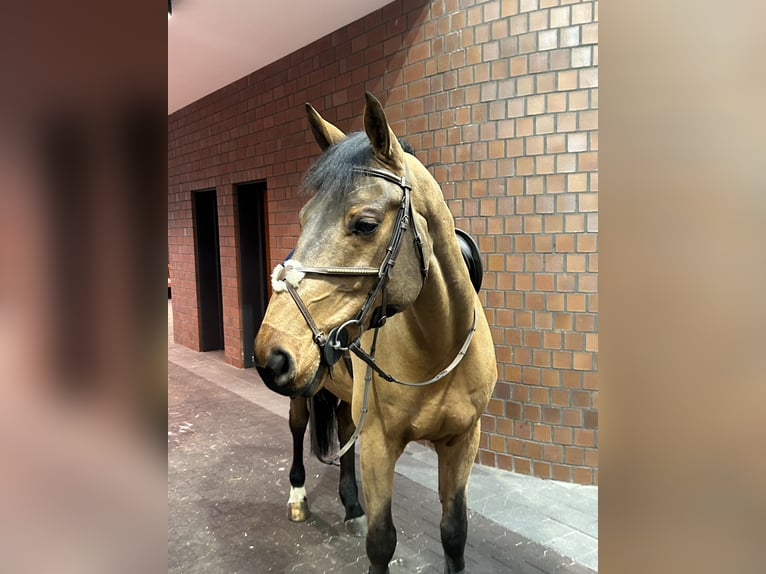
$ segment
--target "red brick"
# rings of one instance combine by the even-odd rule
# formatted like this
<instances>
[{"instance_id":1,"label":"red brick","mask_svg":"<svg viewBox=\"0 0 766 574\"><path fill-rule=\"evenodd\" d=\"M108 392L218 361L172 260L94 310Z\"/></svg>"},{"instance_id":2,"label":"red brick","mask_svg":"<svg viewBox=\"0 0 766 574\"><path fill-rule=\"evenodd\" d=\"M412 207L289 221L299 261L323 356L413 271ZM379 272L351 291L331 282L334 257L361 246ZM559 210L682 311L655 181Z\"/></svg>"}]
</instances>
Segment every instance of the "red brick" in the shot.
<instances>
[{"instance_id":1,"label":"red brick","mask_svg":"<svg viewBox=\"0 0 766 574\"><path fill-rule=\"evenodd\" d=\"M582 484L590 484L594 483L594 473L592 469L583 467L573 467L572 470L572 480L577 483Z\"/></svg>"}]
</instances>

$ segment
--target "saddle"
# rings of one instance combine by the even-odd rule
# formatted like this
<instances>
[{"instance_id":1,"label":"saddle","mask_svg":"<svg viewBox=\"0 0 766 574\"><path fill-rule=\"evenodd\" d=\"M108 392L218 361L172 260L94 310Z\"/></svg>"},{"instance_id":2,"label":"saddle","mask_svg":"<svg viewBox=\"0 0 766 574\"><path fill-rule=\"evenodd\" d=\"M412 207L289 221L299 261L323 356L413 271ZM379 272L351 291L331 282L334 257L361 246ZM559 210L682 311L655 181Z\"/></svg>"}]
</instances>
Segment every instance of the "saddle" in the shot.
<instances>
[{"instance_id":1,"label":"saddle","mask_svg":"<svg viewBox=\"0 0 766 574\"><path fill-rule=\"evenodd\" d=\"M481 255L478 246L473 238L465 231L456 228L455 231L464 261L468 269L471 282L476 292L479 292L482 284L483 276L483 267L481 259Z\"/></svg>"}]
</instances>

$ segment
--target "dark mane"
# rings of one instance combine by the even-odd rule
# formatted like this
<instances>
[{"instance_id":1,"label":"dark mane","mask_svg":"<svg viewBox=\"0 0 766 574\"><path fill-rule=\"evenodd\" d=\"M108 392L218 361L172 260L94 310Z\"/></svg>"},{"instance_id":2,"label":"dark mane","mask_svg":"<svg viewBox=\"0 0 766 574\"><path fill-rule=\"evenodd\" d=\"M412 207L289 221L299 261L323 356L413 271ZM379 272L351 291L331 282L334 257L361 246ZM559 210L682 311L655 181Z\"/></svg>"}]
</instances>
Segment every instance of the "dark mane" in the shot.
<instances>
[{"instance_id":1,"label":"dark mane","mask_svg":"<svg viewBox=\"0 0 766 574\"><path fill-rule=\"evenodd\" d=\"M346 196L353 187L355 176L351 168L358 166L365 166L370 162L373 152L368 138L365 132L353 132L344 140L328 148L323 154L309 169L301 185L301 192L310 194L319 193L333 200L339 200ZM401 145L405 152L414 155L414 150L407 142L399 140Z\"/></svg>"}]
</instances>

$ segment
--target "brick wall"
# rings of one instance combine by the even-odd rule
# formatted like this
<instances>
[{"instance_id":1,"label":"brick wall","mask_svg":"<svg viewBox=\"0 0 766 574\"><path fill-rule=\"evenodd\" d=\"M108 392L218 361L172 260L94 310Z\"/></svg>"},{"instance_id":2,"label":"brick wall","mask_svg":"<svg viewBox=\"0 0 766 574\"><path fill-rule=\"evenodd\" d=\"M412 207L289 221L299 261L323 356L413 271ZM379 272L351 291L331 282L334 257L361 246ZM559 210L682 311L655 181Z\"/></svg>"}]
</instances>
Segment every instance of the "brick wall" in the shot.
<instances>
[{"instance_id":1,"label":"brick wall","mask_svg":"<svg viewBox=\"0 0 766 574\"><path fill-rule=\"evenodd\" d=\"M234 183L266 179L271 264L288 255L298 236L297 212L304 200L295 195L303 173L319 153L306 124L303 102L310 101L325 117L347 132L361 129L364 90L378 95L397 134L409 141L440 183L457 224L477 238L485 258L483 299L496 342L500 379L484 418L479 462L523 473L582 483L597 483L598 378L597 208L598 3L551 0L397 1L200 100L169 117L169 238L176 339L198 349L195 276L191 222L191 190L217 188L222 262L226 361L242 366L237 272Z\"/></svg>"}]
</instances>

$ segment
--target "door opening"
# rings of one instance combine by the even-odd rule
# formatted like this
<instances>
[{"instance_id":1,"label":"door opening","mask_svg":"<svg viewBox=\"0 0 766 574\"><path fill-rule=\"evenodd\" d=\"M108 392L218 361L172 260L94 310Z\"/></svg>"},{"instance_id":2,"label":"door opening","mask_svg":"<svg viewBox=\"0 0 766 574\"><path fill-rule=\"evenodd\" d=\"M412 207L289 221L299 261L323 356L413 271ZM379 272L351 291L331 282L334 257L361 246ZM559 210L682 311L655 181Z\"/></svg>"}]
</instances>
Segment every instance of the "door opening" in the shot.
<instances>
[{"instance_id":1,"label":"door opening","mask_svg":"<svg viewBox=\"0 0 766 574\"><path fill-rule=\"evenodd\" d=\"M267 305L269 275L267 254L266 181L259 181L248 183L238 184L236 188L237 204L237 219L239 238L240 291L241 295L242 329L243 361L245 369L254 367L254 339L263 319Z\"/></svg>"},{"instance_id":2,"label":"door opening","mask_svg":"<svg viewBox=\"0 0 766 574\"><path fill-rule=\"evenodd\" d=\"M195 236L195 253L197 268L198 307L200 331L200 351L224 349L222 295L216 190L212 189L193 192L193 212Z\"/></svg>"}]
</instances>

